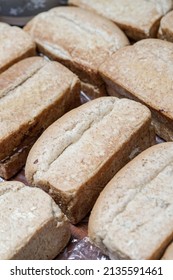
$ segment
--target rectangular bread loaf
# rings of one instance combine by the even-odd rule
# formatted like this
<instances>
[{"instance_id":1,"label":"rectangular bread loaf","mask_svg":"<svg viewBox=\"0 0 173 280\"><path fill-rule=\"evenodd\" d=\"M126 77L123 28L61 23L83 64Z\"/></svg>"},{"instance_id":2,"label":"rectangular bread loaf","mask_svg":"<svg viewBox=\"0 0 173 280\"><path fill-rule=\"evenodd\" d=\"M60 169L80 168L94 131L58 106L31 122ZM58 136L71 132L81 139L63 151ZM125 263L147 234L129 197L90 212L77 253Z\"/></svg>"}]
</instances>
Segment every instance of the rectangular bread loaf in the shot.
<instances>
[{"instance_id":1,"label":"rectangular bread loaf","mask_svg":"<svg viewBox=\"0 0 173 280\"><path fill-rule=\"evenodd\" d=\"M145 39L131 46L126 47L120 50L104 63L100 68L100 72L107 85L107 90L109 94L114 96L130 98L140 102L149 107L152 112L152 120L157 134L163 139L168 141L173 140L173 100L172 96L173 80L173 45L172 43L157 39Z\"/></svg>"},{"instance_id":2,"label":"rectangular bread loaf","mask_svg":"<svg viewBox=\"0 0 173 280\"><path fill-rule=\"evenodd\" d=\"M156 37L161 17L173 8L173 4L172 0L111 0L106 1L100 0L95 1L91 0L69 0L69 4L70 4L93 11L111 20L117 24L129 37L135 40L138 40L150 37Z\"/></svg>"},{"instance_id":3,"label":"rectangular bread loaf","mask_svg":"<svg viewBox=\"0 0 173 280\"><path fill-rule=\"evenodd\" d=\"M21 61L16 64L0 75L0 151L0 175L6 179L12 177L25 163L27 155L31 147L40 135L49 125L66 112L79 104L80 83L77 77L69 70L57 62L51 62L39 57L32 57Z\"/></svg>"},{"instance_id":4,"label":"rectangular bread loaf","mask_svg":"<svg viewBox=\"0 0 173 280\"><path fill-rule=\"evenodd\" d=\"M158 38L172 42L173 42L173 11L170 12L164 16L161 20L158 34Z\"/></svg>"},{"instance_id":5,"label":"rectangular bread loaf","mask_svg":"<svg viewBox=\"0 0 173 280\"><path fill-rule=\"evenodd\" d=\"M89 102L71 111L59 119L46 130L37 141L31 150L27 159L25 170L26 177L30 185L42 188L52 196L72 223L78 223L89 211L92 207L101 190L121 167L137 154L154 143L154 137L150 125L151 118L150 111L144 106L139 103L126 99L120 100L114 97L102 97Z\"/></svg>"},{"instance_id":6,"label":"rectangular bread loaf","mask_svg":"<svg viewBox=\"0 0 173 280\"><path fill-rule=\"evenodd\" d=\"M159 259L168 245L173 239L173 183L173 142L157 144L143 152L134 159L118 172L101 193L92 211L89 221L89 236L91 241L100 248L112 259L133 259L138 260Z\"/></svg>"},{"instance_id":7,"label":"rectangular bread loaf","mask_svg":"<svg viewBox=\"0 0 173 280\"><path fill-rule=\"evenodd\" d=\"M75 7L57 7L45 13L42 13L38 15L28 23L24 29L30 34L37 45L39 51L43 53L49 57L62 63L78 75L82 82L82 90L93 98L101 96L106 94L103 81L98 72L98 68L105 60L108 57L122 47L129 44L128 40L122 31L110 21L100 16L95 15L91 12Z\"/></svg>"},{"instance_id":8,"label":"rectangular bread loaf","mask_svg":"<svg viewBox=\"0 0 173 280\"><path fill-rule=\"evenodd\" d=\"M35 45L31 38L25 31L20 28L15 26L11 27L11 26L5 23L0 23L0 73L2 72L18 61L30 56L34 56L36 54Z\"/></svg>"},{"instance_id":9,"label":"rectangular bread loaf","mask_svg":"<svg viewBox=\"0 0 173 280\"><path fill-rule=\"evenodd\" d=\"M0 234L0 260L47 260L55 258L67 244L71 236L70 231L69 223L66 218L50 196L38 188L30 188L21 183L13 181L14 182L8 182L0 183L0 223L1 227Z\"/></svg>"}]
</instances>

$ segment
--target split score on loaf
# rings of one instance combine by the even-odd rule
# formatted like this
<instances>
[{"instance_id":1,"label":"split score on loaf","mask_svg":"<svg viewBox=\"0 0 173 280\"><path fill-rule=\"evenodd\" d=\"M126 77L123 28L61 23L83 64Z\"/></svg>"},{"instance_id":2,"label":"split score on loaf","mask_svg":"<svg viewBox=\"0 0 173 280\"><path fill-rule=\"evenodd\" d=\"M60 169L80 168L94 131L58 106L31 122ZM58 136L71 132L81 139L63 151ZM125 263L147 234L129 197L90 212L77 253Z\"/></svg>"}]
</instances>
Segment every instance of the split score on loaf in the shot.
<instances>
[{"instance_id":1,"label":"split score on loaf","mask_svg":"<svg viewBox=\"0 0 173 280\"><path fill-rule=\"evenodd\" d=\"M166 248L173 239L173 187L172 183L173 177L173 143L169 142L156 145L146 150L139 155L118 172L101 193L91 213L89 221L89 236L92 242L100 248L112 259L131 259L136 260L159 259L161 258Z\"/></svg>"},{"instance_id":2,"label":"split score on loaf","mask_svg":"<svg viewBox=\"0 0 173 280\"><path fill-rule=\"evenodd\" d=\"M48 61L40 57L31 57L17 63L0 75L0 118L1 122L0 135L0 174L3 178L8 179L14 175L24 166L29 150L37 139L46 128L70 109L80 104L79 93L80 95L80 82L76 75L74 74L65 67L57 62Z\"/></svg>"},{"instance_id":3,"label":"split score on loaf","mask_svg":"<svg viewBox=\"0 0 173 280\"><path fill-rule=\"evenodd\" d=\"M83 219L93 206L100 192L118 170L122 167L137 154L145 149L155 143L153 131L151 127L151 113L146 107L136 102L127 99L121 100L114 97L102 97L89 102L71 111L62 117L49 127L40 137L31 150L27 159L25 170L26 177L30 185L39 187L48 192L54 199L72 223L76 224Z\"/></svg>"}]
</instances>

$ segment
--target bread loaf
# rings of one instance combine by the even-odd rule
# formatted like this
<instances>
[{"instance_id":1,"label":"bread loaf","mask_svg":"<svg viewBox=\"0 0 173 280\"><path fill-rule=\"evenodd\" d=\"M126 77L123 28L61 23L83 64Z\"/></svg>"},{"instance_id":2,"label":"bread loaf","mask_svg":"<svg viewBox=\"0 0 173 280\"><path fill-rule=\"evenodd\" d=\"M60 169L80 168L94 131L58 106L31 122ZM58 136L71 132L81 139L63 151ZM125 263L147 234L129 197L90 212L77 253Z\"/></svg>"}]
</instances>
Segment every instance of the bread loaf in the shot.
<instances>
[{"instance_id":1,"label":"bread loaf","mask_svg":"<svg viewBox=\"0 0 173 280\"><path fill-rule=\"evenodd\" d=\"M0 220L1 227L0 234L0 260L46 260L55 258L67 244L70 238L70 230L69 223L59 208L52 199L51 197L41 190L37 188L30 188L21 183L13 181L14 182L8 182L0 183L0 213L1 211Z\"/></svg>"},{"instance_id":2,"label":"bread loaf","mask_svg":"<svg viewBox=\"0 0 173 280\"><path fill-rule=\"evenodd\" d=\"M163 39L168 41L173 42L173 11L170 12L163 17L160 23L160 26L158 34L158 38Z\"/></svg>"},{"instance_id":3,"label":"bread loaf","mask_svg":"<svg viewBox=\"0 0 173 280\"><path fill-rule=\"evenodd\" d=\"M100 72L107 85L107 90L109 94L114 96L130 98L140 102L149 107L152 112L152 119L157 134L163 139L168 141L173 140L173 100L172 96L173 78L173 44L159 39L147 39L138 42L132 46L126 47L120 50L104 63L100 68Z\"/></svg>"},{"instance_id":4,"label":"bread loaf","mask_svg":"<svg viewBox=\"0 0 173 280\"><path fill-rule=\"evenodd\" d=\"M25 30L32 36L38 47L39 51L43 53L49 57L62 63L78 75L82 82L82 90L93 98L94 97L98 97L106 94L103 81L98 73L98 68L105 60L108 57L122 47L129 44L128 40L122 31L110 21L83 9L72 7L57 7L45 13L39 14L26 25Z\"/></svg>"},{"instance_id":5,"label":"bread loaf","mask_svg":"<svg viewBox=\"0 0 173 280\"><path fill-rule=\"evenodd\" d=\"M12 177L25 163L27 155L32 145L46 128L59 117L72 108L79 104L80 83L77 77L65 67L56 62L50 62L40 57L32 57L21 61L16 64L0 75L0 120L1 124L0 129L0 175L6 179Z\"/></svg>"},{"instance_id":6,"label":"bread loaf","mask_svg":"<svg viewBox=\"0 0 173 280\"><path fill-rule=\"evenodd\" d=\"M134 259L138 260L151 259L159 259L162 255L165 249L173 238L173 186L172 182L173 178L173 143L169 142L156 145L144 151L119 171L101 193L92 211L89 221L89 236L92 242L102 249L104 253L108 255L112 259Z\"/></svg>"},{"instance_id":7,"label":"bread loaf","mask_svg":"<svg viewBox=\"0 0 173 280\"><path fill-rule=\"evenodd\" d=\"M173 8L173 4L172 0L111 0L104 1L100 0L95 1L91 0L69 0L69 4L75 5L83 8L91 10L101 15L106 17L114 22L131 38L135 40L138 40L150 37L156 37L161 17Z\"/></svg>"},{"instance_id":8,"label":"bread loaf","mask_svg":"<svg viewBox=\"0 0 173 280\"><path fill-rule=\"evenodd\" d=\"M36 51L35 48L35 44L27 33L20 28L15 26L11 27L10 25L0 22L0 73L4 71L16 62L22 59L30 56L34 56Z\"/></svg>"},{"instance_id":9,"label":"bread loaf","mask_svg":"<svg viewBox=\"0 0 173 280\"><path fill-rule=\"evenodd\" d=\"M138 153L153 144L154 136L150 127L150 111L144 106L131 100L120 100L114 97L102 97L89 102L71 111L58 120L47 129L40 137L31 150L27 159L25 170L26 177L30 185L40 187L49 193L59 205L72 223L77 223L89 212L100 192L103 188L119 169Z\"/></svg>"}]
</instances>

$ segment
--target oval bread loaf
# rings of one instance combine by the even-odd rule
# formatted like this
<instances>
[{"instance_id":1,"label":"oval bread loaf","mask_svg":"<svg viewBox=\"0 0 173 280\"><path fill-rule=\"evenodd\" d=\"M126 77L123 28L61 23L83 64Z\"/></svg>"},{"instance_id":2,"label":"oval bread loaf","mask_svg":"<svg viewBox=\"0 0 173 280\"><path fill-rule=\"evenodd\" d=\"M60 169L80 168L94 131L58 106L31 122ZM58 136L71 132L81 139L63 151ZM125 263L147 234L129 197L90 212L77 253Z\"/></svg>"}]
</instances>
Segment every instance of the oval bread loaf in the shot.
<instances>
[{"instance_id":1,"label":"oval bread loaf","mask_svg":"<svg viewBox=\"0 0 173 280\"><path fill-rule=\"evenodd\" d=\"M40 187L49 193L56 201L72 223L77 223L89 212L100 192L103 188L119 169L138 153L153 144L154 138L150 125L151 117L150 112L146 107L136 102L125 99L121 100L114 97L102 97L87 103L69 112L49 127L40 137L33 147L28 156L25 171L26 177L30 185Z\"/></svg>"},{"instance_id":2,"label":"oval bread loaf","mask_svg":"<svg viewBox=\"0 0 173 280\"><path fill-rule=\"evenodd\" d=\"M156 145L146 150L139 155L118 172L101 193L92 211L89 221L89 234L90 240L103 250L111 259L134 259L138 260L151 259L159 259L162 255L165 249L173 238L173 158L173 143L169 142Z\"/></svg>"},{"instance_id":3,"label":"oval bread loaf","mask_svg":"<svg viewBox=\"0 0 173 280\"><path fill-rule=\"evenodd\" d=\"M71 236L69 222L50 196L38 188L30 188L19 182L4 182L0 184L0 223L1 227L0 234L0 260L46 260L55 258L67 244Z\"/></svg>"},{"instance_id":4,"label":"oval bread loaf","mask_svg":"<svg viewBox=\"0 0 173 280\"><path fill-rule=\"evenodd\" d=\"M67 67L78 75L82 82L82 90L93 98L94 97L98 97L106 94L104 83L98 72L98 68L105 60L109 56L120 48L130 44L124 33L114 24L110 21L100 16L96 15L91 12L75 7L57 7L45 13L41 13L31 20L24 28L32 37L38 47L39 51L43 53L49 57L62 63Z\"/></svg>"}]
</instances>

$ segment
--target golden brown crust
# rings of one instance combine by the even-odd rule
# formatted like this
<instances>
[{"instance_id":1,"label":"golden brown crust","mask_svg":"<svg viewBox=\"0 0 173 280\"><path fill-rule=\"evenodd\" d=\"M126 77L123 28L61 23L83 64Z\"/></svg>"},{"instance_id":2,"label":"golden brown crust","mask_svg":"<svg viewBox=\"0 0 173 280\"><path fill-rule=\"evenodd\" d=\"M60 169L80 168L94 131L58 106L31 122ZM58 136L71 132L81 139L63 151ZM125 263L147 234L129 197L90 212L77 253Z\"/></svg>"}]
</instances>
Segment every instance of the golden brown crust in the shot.
<instances>
[{"instance_id":1,"label":"golden brown crust","mask_svg":"<svg viewBox=\"0 0 173 280\"><path fill-rule=\"evenodd\" d=\"M0 23L0 73L1 73L15 63L25 58L30 56L34 56L36 53L36 48L35 44L32 40L31 38L25 31L18 27L12 27L7 24L3 23Z\"/></svg>"},{"instance_id":2,"label":"golden brown crust","mask_svg":"<svg viewBox=\"0 0 173 280\"><path fill-rule=\"evenodd\" d=\"M159 259L162 255L165 249L173 238L173 229L172 225L173 217L172 213L173 205L172 198L173 190L172 185L173 163L173 142L156 145L146 150L139 155L118 172L101 193L92 211L89 222L89 236L92 241L113 259L119 258L128 259Z\"/></svg>"},{"instance_id":3,"label":"golden brown crust","mask_svg":"<svg viewBox=\"0 0 173 280\"><path fill-rule=\"evenodd\" d=\"M99 193L116 172L125 164L138 153L149 146L153 144L154 135L151 136L150 125L150 113L148 109L138 103L127 100L122 100L112 97L103 97L87 103L72 111L65 115L46 130L35 144L29 154L26 165L25 174L28 181L31 185L41 187L51 195L68 217L72 223L77 223L86 215L93 205ZM49 150L47 147L47 141L50 145Z\"/></svg>"},{"instance_id":4,"label":"golden brown crust","mask_svg":"<svg viewBox=\"0 0 173 280\"><path fill-rule=\"evenodd\" d=\"M55 258L68 243L70 236L70 230L69 223L59 208L47 194L37 188L30 188L21 183L12 181L8 182L0 183L0 209L1 213L0 220L1 225L0 240L1 245L0 250L0 259L3 260L46 260Z\"/></svg>"},{"instance_id":5,"label":"golden brown crust","mask_svg":"<svg viewBox=\"0 0 173 280\"><path fill-rule=\"evenodd\" d=\"M122 47L129 44L129 41L122 31L114 24L108 20L91 12L79 8L71 7L59 7L39 15L29 22L24 29L30 34L35 41L40 51L49 57L62 63L72 71L76 73L83 82L93 85L98 88L102 86L103 82L98 72L98 68L105 60L108 57Z\"/></svg>"},{"instance_id":6,"label":"golden brown crust","mask_svg":"<svg viewBox=\"0 0 173 280\"><path fill-rule=\"evenodd\" d=\"M173 42L173 19L172 21L173 15L173 11L171 11L162 18L160 23L160 27L158 33L158 38L172 42Z\"/></svg>"},{"instance_id":7,"label":"golden brown crust","mask_svg":"<svg viewBox=\"0 0 173 280\"><path fill-rule=\"evenodd\" d=\"M39 57L33 57L20 62L9 69L0 76L0 83L1 87L0 94L0 102L1 108L0 115L1 119L0 158L1 176L7 178L7 174L11 177L21 166L25 162L28 151L31 146L46 128L59 117L72 108L79 105L79 101L80 83L77 77L65 67L56 62L47 61Z\"/></svg>"},{"instance_id":8,"label":"golden brown crust","mask_svg":"<svg viewBox=\"0 0 173 280\"><path fill-rule=\"evenodd\" d=\"M116 0L107 0L106 3L101 0L97 1L89 0L70 0L69 3L70 4L93 11L101 15L106 17L114 22L131 38L135 40L138 40L150 37L156 37L159 26L160 18L173 8L173 4L171 0L162 0L158 1L152 0L120 0L122 1Z\"/></svg>"},{"instance_id":9,"label":"golden brown crust","mask_svg":"<svg viewBox=\"0 0 173 280\"><path fill-rule=\"evenodd\" d=\"M173 132L172 128L173 116L173 101L172 97L173 73L172 62L173 64L173 48L172 43L157 39L145 39L133 45L120 50L101 66L100 72L107 85L107 89L111 95L119 95L123 97L130 98L140 102L149 107L152 112L154 125L159 136L168 141L173 140Z\"/></svg>"}]
</instances>

